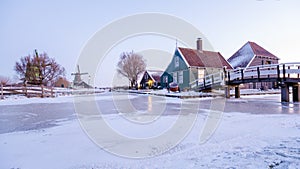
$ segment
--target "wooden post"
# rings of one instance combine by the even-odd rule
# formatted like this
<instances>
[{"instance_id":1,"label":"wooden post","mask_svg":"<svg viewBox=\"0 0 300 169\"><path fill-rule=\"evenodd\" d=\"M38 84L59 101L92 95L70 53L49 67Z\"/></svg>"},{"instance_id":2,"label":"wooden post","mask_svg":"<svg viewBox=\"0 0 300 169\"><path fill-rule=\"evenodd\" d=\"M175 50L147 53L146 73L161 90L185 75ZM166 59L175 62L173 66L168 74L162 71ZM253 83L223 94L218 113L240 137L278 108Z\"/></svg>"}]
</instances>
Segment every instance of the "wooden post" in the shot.
<instances>
[{"instance_id":1,"label":"wooden post","mask_svg":"<svg viewBox=\"0 0 300 169\"><path fill-rule=\"evenodd\" d=\"M29 97L27 91L27 83L25 81L24 86L24 93L26 97Z\"/></svg>"},{"instance_id":2,"label":"wooden post","mask_svg":"<svg viewBox=\"0 0 300 169\"><path fill-rule=\"evenodd\" d=\"M289 102L289 86L286 84L282 84L281 89L281 102Z\"/></svg>"},{"instance_id":3,"label":"wooden post","mask_svg":"<svg viewBox=\"0 0 300 169\"><path fill-rule=\"evenodd\" d=\"M300 100L300 85L298 84L296 86L295 84L292 88L293 100L293 102L299 102Z\"/></svg>"},{"instance_id":4,"label":"wooden post","mask_svg":"<svg viewBox=\"0 0 300 169\"><path fill-rule=\"evenodd\" d=\"M230 86L225 86L225 98L230 98Z\"/></svg>"},{"instance_id":5,"label":"wooden post","mask_svg":"<svg viewBox=\"0 0 300 169\"><path fill-rule=\"evenodd\" d=\"M240 98L240 90L239 86L235 86L235 98Z\"/></svg>"},{"instance_id":6,"label":"wooden post","mask_svg":"<svg viewBox=\"0 0 300 169\"><path fill-rule=\"evenodd\" d=\"M284 81L286 79L285 75L286 76L285 64L283 64L283 77Z\"/></svg>"},{"instance_id":7,"label":"wooden post","mask_svg":"<svg viewBox=\"0 0 300 169\"><path fill-rule=\"evenodd\" d=\"M258 66L257 69L258 81L260 81L260 70Z\"/></svg>"},{"instance_id":8,"label":"wooden post","mask_svg":"<svg viewBox=\"0 0 300 169\"><path fill-rule=\"evenodd\" d=\"M241 69L241 80L244 81L244 71L245 70Z\"/></svg>"},{"instance_id":9,"label":"wooden post","mask_svg":"<svg viewBox=\"0 0 300 169\"><path fill-rule=\"evenodd\" d=\"M1 99L4 99L3 90L3 83L1 83Z\"/></svg>"},{"instance_id":10,"label":"wooden post","mask_svg":"<svg viewBox=\"0 0 300 169\"><path fill-rule=\"evenodd\" d=\"M222 77L226 80L227 76L227 74L226 67L223 67L223 71L224 75L222 73ZM223 76L224 76L225 77L223 77Z\"/></svg>"},{"instance_id":11,"label":"wooden post","mask_svg":"<svg viewBox=\"0 0 300 169\"><path fill-rule=\"evenodd\" d=\"M44 95L44 87L42 83L41 88L41 96L43 99Z\"/></svg>"},{"instance_id":12,"label":"wooden post","mask_svg":"<svg viewBox=\"0 0 300 169\"><path fill-rule=\"evenodd\" d=\"M280 81L280 67L281 66L277 65L277 81Z\"/></svg>"},{"instance_id":13,"label":"wooden post","mask_svg":"<svg viewBox=\"0 0 300 169\"><path fill-rule=\"evenodd\" d=\"M280 65L277 65L277 76L279 82L280 80Z\"/></svg>"},{"instance_id":14,"label":"wooden post","mask_svg":"<svg viewBox=\"0 0 300 169\"><path fill-rule=\"evenodd\" d=\"M53 87L51 87L51 97L54 97Z\"/></svg>"}]
</instances>

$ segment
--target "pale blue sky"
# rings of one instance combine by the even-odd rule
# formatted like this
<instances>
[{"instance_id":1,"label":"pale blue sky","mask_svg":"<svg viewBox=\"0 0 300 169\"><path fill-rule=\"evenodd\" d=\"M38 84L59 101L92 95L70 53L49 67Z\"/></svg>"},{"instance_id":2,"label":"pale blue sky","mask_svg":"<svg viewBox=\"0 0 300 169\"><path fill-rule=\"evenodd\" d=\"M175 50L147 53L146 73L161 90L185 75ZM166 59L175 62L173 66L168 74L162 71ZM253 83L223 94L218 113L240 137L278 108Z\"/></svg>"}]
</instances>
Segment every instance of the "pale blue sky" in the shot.
<instances>
[{"instance_id":1,"label":"pale blue sky","mask_svg":"<svg viewBox=\"0 0 300 169\"><path fill-rule=\"evenodd\" d=\"M215 50L220 52L227 59L243 45L248 41L254 41L274 54L281 58L281 62L292 62L296 61L300 62L300 42L300 1L296 0L266 0L262 1L252 0L209 0L189 1L169 0L161 1L157 0L145 1L136 0L120 1L113 0L107 1L78 1L68 0L64 1L58 0L47 1L33 0L2 0L0 3L0 19L1 23L0 30L0 52L1 58L0 75L8 76L12 76L16 73L13 70L15 62L21 57L33 52L36 49L47 52L49 56L53 57L62 65L66 68L68 78L71 78L70 73L74 71L77 59L81 51L85 44L94 33L110 23L116 20L130 15L147 12L152 12L168 14L178 17L192 24L202 32L210 42ZM167 43L163 48L167 48L172 53L175 48L175 42L173 46ZM109 85L109 82L104 78L96 85ZM131 45L129 50L124 45L120 50L127 51L135 50ZM111 63L112 64L110 72L113 74L115 64Z\"/></svg>"}]
</instances>

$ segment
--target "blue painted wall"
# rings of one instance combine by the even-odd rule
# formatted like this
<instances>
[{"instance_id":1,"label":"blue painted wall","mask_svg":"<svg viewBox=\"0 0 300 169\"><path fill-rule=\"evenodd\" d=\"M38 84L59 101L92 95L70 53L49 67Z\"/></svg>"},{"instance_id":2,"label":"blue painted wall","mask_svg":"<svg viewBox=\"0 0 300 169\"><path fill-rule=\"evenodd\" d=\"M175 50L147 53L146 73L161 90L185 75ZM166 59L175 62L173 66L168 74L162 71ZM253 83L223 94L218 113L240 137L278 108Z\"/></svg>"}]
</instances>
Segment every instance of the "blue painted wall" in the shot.
<instances>
[{"instance_id":1,"label":"blue painted wall","mask_svg":"<svg viewBox=\"0 0 300 169\"><path fill-rule=\"evenodd\" d=\"M176 49L172 59L165 72L166 72L173 77L175 72L176 74L177 72L177 80L173 79L173 81L177 81L177 83L181 89L187 88L191 87L189 86L190 78L190 73L188 65L185 62L182 55L180 53L176 47ZM179 76L181 70L183 73L183 83L179 83ZM175 63L176 62L178 63Z\"/></svg>"}]
</instances>

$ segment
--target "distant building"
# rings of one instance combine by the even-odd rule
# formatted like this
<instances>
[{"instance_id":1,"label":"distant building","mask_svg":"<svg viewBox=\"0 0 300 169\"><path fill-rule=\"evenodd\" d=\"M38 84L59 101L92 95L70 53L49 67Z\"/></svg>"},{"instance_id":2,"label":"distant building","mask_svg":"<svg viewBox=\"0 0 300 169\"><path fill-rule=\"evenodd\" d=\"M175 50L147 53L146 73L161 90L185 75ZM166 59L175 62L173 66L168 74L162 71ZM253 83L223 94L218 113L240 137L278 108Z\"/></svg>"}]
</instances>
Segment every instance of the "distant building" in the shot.
<instances>
[{"instance_id":1,"label":"distant building","mask_svg":"<svg viewBox=\"0 0 300 169\"><path fill-rule=\"evenodd\" d=\"M256 66L272 64L278 64L279 58L263 48L254 42L249 41L244 45L228 59L228 62L232 65L233 69L240 68L246 69L251 66ZM260 82L258 83L244 84L244 88L252 89L263 88L276 88L277 84L273 82Z\"/></svg>"},{"instance_id":2,"label":"distant building","mask_svg":"<svg viewBox=\"0 0 300 169\"><path fill-rule=\"evenodd\" d=\"M228 69L232 69L231 65L227 61L219 52L207 51L202 49L202 40L198 37L197 44L197 49L193 49L187 48L177 47L171 61L161 78L162 86L166 86L169 83L173 81L177 83L181 89L191 89L193 83L197 83L203 79L205 75L210 74L214 72L221 71L225 68Z\"/></svg>"},{"instance_id":3,"label":"distant building","mask_svg":"<svg viewBox=\"0 0 300 169\"><path fill-rule=\"evenodd\" d=\"M83 81L81 81L74 83L73 81L72 87L77 89L86 88L94 88L92 86Z\"/></svg>"},{"instance_id":4,"label":"distant building","mask_svg":"<svg viewBox=\"0 0 300 169\"><path fill-rule=\"evenodd\" d=\"M156 87L161 86L161 76L164 72L160 70L146 70L143 75L140 82L140 88L144 89L147 88L158 88Z\"/></svg>"},{"instance_id":5,"label":"distant building","mask_svg":"<svg viewBox=\"0 0 300 169\"><path fill-rule=\"evenodd\" d=\"M82 80L81 75L88 75L88 73L81 73L80 70L79 65L77 65L77 72L70 74L75 76L74 77L74 78L72 86L74 88L92 88L92 86ZM89 77L90 79L90 76Z\"/></svg>"},{"instance_id":6,"label":"distant building","mask_svg":"<svg viewBox=\"0 0 300 169\"><path fill-rule=\"evenodd\" d=\"M69 88L71 83L65 78L63 77L59 77L55 83L54 82L54 87Z\"/></svg>"}]
</instances>

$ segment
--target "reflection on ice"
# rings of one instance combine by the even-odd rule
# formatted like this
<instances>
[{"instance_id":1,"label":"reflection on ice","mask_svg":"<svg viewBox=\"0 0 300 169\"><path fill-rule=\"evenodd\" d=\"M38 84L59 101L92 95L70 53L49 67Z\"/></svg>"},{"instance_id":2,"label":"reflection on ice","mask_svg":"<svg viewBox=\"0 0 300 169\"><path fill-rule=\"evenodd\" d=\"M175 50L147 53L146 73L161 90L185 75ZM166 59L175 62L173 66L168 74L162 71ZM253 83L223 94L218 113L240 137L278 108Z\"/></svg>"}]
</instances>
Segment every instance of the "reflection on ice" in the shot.
<instances>
[{"instance_id":1,"label":"reflection on ice","mask_svg":"<svg viewBox=\"0 0 300 169\"><path fill-rule=\"evenodd\" d=\"M280 110L282 113L293 114L300 114L300 104L298 103L292 103L284 102L280 104L282 105Z\"/></svg>"},{"instance_id":2,"label":"reflection on ice","mask_svg":"<svg viewBox=\"0 0 300 169\"><path fill-rule=\"evenodd\" d=\"M148 96L148 112L151 112L152 110L152 96Z\"/></svg>"}]
</instances>

